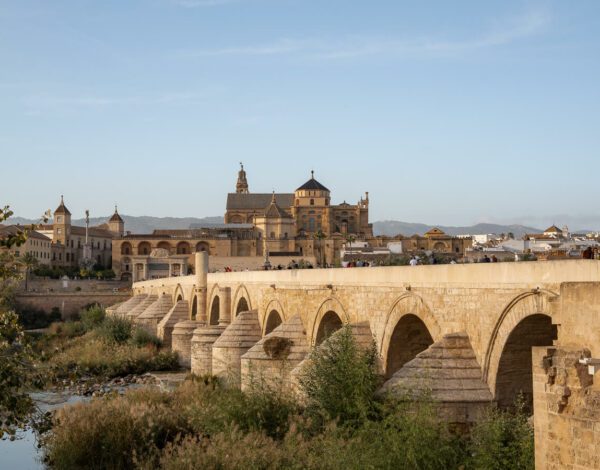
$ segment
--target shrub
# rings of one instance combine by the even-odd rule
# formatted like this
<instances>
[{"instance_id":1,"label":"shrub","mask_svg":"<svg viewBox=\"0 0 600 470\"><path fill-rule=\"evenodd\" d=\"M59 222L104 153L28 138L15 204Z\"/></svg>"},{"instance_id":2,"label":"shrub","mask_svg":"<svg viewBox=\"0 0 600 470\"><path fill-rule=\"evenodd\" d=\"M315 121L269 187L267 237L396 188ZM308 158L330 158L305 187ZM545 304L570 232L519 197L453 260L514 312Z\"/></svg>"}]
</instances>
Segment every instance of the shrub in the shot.
<instances>
[{"instance_id":1,"label":"shrub","mask_svg":"<svg viewBox=\"0 0 600 470\"><path fill-rule=\"evenodd\" d=\"M102 324L105 318L105 310L98 305L94 305L81 312L80 316L81 318L81 322L86 331L90 331L96 328Z\"/></svg>"},{"instance_id":2,"label":"shrub","mask_svg":"<svg viewBox=\"0 0 600 470\"><path fill-rule=\"evenodd\" d=\"M373 397L379 381L376 371L376 353L373 347L366 351L360 350L355 342L351 326L344 326L311 354L309 364L300 382L301 387L307 398L307 412L315 418L320 417L325 420L336 420L351 425L357 425L361 423L374 413L376 405Z\"/></svg>"},{"instance_id":3,"label":"shrub","mask_svg":"<svg viewBox=\"0 0 600 470\"><path fill-rule=\"evenodd\" d=\"M106 317L100 326L98 327L97 332L100 337L107 341L119 344L125 343L131 339L133 330L133 323L128 319L114 316L112 317Z\"/></svg>"},{"instance_id":4,"label":"shrub","mask_svg":"<svg viewBox=\"0 0 600 470\"><path fill-rule=\"evenodd\" d=\"M483 420L472 429L470 447L472 456L472 464L470 468L492 470L522 470L534 468L534 431L525 412L522 400L518 400L513 411L501 411L492 407Z\"/></svg>"},{"instance_id":5,"label":"shrub","mask_svg":"<svg viewBox=\"0 0 600 470\"><path fill-rule=\"evenodd\" d=\"M171 352L158 352L154 349L141 348L128 344L117 344L95 337L94 331L74 340L63 350L51 357L48 362L52 378L57 379L73 378L90 375L105 378L121 377L132 374L141 374L151 371L175 370L178 366L176 354Z\"/></svg>"},{"instance_id":6,"label":"shrub","mask_svg":"<svg viewBox=\"0 0 600 470\"><path fill-rule=\"evenodd\" d=\"M153 389L145 389L138 391L131 391L122 398L97 399L88 404L64 408L57 412L52 433L44 442L46 458L51 467L58 469L87 468L91 469L118 468L133 468L135 455L144 456L148 459L169 442L175 439L179 434L187 431L186 425L179 415L171 409L169 394Z\"/></svg>"},{"instance_id":7,"label":"shrub","mask_svg":"<svg viewBox=\"0 0 600 470\"><path fill-rule=\"evenodd\" d=\"M138 347L153 346L158 348L162 345L162 341L155 335L151 334L150 332L143 328L139 327L135 327L132 334L131 339L132 344Z\"/></svg>"}]
</instances>

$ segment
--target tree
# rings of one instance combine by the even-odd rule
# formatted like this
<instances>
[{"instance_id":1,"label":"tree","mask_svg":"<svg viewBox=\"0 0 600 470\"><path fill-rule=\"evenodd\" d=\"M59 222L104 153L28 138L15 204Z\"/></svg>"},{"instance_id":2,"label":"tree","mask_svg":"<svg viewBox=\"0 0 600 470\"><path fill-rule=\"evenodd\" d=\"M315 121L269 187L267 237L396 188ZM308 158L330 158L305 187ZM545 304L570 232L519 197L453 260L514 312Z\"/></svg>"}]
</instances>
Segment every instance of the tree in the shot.
<instances>
[{"instance_id":1,"label":"tree","mask_svg":"<svg viewBox=\"0 0 600 470\"><path fill-rule=\"evenodd\" d=\"M324 255L322 247L322 242L326 237L326 235L320 230L318 230L313 236L313 237L318 243L319 251L318 249L319 255L318 263L319 263L321 267L324 267L325 262L324 257Z\"/></svg>"},{"instance_id":2,"label":"tree","mask_svg":"<svg viewBox=\"0 0 600 470\"><path fill-rule=\"evenodd\" d=\"M38 260L32 253L28 252L19 258L19 262L25 267L25 290L28 291L28 282L29 276L31 271L36 268L39 264Z\"/></svg>"},{"instance_id":3,"label":"tree","mask_svg":"<svg viewBox=\"0 0 600 470\"><path fill-rule=\"evenodd\" d=\"M0 292L0 438L7 434L14 436L17 428L25 425L33 408L33 403L27 391L27 387L34 381L35 377L32 352L25 340L24 331L18 322L18 318L15 312L11 310L11 302L8 294L11 283L20 277L19 263L11 252L6 251L0 254L0 284L2 288ZM27 239L28 231L34 229L33 225L30 229L24 229L14 234L7 234L0 239L0 247L10 248L24 244ZM13 213L6 205L0 212L0 222L7 220Z\"/></svg>"}]
</instances>

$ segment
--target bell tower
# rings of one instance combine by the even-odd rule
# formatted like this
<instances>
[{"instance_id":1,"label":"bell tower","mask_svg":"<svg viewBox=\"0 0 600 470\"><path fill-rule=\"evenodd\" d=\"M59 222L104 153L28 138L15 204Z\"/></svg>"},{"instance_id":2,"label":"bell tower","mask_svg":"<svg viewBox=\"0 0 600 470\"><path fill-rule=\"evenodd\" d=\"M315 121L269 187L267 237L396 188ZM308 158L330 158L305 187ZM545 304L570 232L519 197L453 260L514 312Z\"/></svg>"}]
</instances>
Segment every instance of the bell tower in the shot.
<instances>
[{"instance_id":1,"label":"bell tower","mask_svg":"<svg viewBox=\"0 0 600 470\"><path fill-rule=\"evenodd\" d=\"M71 223L71 214L65 205L63 196L61 194L61 201L59 206L54 212L54 221L53 225L54 233L53 240L55 243L59 243L66 246L70 237Z\"/></svg>"},{"instance_id":2,"label":"bell tower","mask_svg":"<svg viewBox=\"0 0 600 470\"><path fill-rule=\"evenodd\" d=\"M241 194L249 194L249 189L245 170L244 169L243 163L240 162L241 169L240 170L238 174L238 178L236 186L236 193Z\"/></svg>"}]
</instances>

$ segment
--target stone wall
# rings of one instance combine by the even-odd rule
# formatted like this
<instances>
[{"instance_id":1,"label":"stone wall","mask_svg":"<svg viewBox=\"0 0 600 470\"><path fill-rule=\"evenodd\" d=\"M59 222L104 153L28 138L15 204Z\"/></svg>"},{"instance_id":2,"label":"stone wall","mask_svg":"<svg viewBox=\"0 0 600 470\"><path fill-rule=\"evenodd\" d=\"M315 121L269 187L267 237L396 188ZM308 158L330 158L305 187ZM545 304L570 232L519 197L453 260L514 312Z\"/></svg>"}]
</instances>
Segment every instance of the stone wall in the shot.
<instances>
[{"instance_id":1,"label":"stone wall","mask_svg":"<svg viewBox=\"0 0 600 470\"><path fill-rule=\"evenodd\" d=\"M128 291L131 287L131 283L117 280L83 280L85 279L63 281L59 279L35 278L28 280L28 291L34 293L63 292L111 292L115 289ZM24 290L24 282L21 283Z\"/></svg>"},{"instance_id":2,"label":"stone wall","mask_svg":"<svg viewBox=\"0 0 600 470\"><path fill-rule=\"evenodd\" d=\"M53 308L58 308L62 315L63 319L67 319L77 314L86 306L93 303L97 303L104 307L108 307L115 304L122 302L130 298L131 294L126 292L124 293L86 292L88 293L21 293L16 296L17 307L21 309L26 309L50 313Z\"/></svg>"}]
</instances>

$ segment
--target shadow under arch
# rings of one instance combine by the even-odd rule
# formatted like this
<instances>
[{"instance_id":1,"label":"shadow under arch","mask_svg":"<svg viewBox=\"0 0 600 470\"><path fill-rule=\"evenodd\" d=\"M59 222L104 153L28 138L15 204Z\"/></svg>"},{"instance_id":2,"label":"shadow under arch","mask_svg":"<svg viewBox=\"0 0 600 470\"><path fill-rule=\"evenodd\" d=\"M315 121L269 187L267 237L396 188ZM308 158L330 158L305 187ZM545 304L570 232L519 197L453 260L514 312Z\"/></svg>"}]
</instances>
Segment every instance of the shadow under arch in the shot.
<instances>
[{"instance_id":1,"label":"shadow under arch","mask_svg":"<svg viewBox=\"0 0 600 470\"><path fill-rule=\"evenodd\" d=\"M173 299L174 303L182 300L186 300L182 286L178 283L173 294Z\"/></svg>"},{"instance_id":2,"label":"shadow under arch","mask_svg":"<svg viewBox=\"0 0 600 470\"><path fill-rule=\"evenodd\" d=\"M271 299L268 303L262 314L260 321L263 333L263 336L269 333L265 333L267 323L269 319L270 314L275 310L281 319L281 323L285 322L286 318L285 311L281 303L278 299Z\"/></svg>"},{"instance_id":3,"label":"shadow under arch","mask_svg":"<svg viewBox=\"0 0 600 470\"><path fill-rule=\"evenodd\" d=\"M196 319L197 321L198 307L198 298L195 294L192 299L192 302L190 308L190 319L195 321Z\"/></svg>"},{"instance_id":4,"label":"shadow under arch","mask_svg":"<svg viewBox=\"0 0 600 470\"><path fill-rule=\"evenodd\" d=\"M250 301L250 297L247 288L241 283L236 290L233 299L233 304L234 308L235 316L242 312L252 310L252 305Z\"/></svg>"},{"instance_id":5,"label":"shadow under arch","mask_svg":"<svg viewBox=\"0 0 600 470\"><path fill-rule=\"evenodd\" d=\"M406 293L395 300L385 318L384 326L379 349L381 359L385 368L384 372L387 378L396 371L391 369L398 368L414 358L419 353L426 349L436 341L440 340L442 335L440 326L429 308L421 297L413 293ZM407 342L403 347L402 342ZM390 348L392 354L390 358Z\"/></svg>"},{"instance_id":6,"label":"shadow under arch","mask_svg":"<svg viewBox=\"0 0 600 470\"><path fill-rule=\"evenodd\" d=\"M271 309L269 313L267 314L266 319L264 326L263 337L269 334L272 332L283 323L283 319L280 313L275 309Z\"/></svg>"},{"instance_id":7,"label":"shadow under arch","mask_svg":"<svg viewBox=\"0 0 600 470\"><path fill-rule=\"evenodd\" d=\"M538 315L542 315L547 317L552 318L552 310L549 302L558 298L558 294L548 290L533 290L521 293L510 301L503 310L491 334L483 363L483 371L482 375L483 379L488 385L491 391L495 394L497 377L503 353L512 333L526 318ZM556 336L555 328L552 333Z\"/></svg>"},{"instance_id":8,"label":"shadow under arch","mask_svg":"<svg viewBox=\"0 0 600 470\"><path fill-rule=\"evenodd\" d=\"M319 330L323 322L323 317L328 316L328 329L334 328L338 323L332 316L327 314L332 313L339 318L339 326L349 323L350 319L348 314L342 303L336 297L331 297L322 302L315 316L312 321L310 340L310 344L314 346L318 344L316 339L323 339L319 337Z\"/></svg>"},{"instance_id":9,"label":"shadow under arch","mask_svg":"<svg viewBox=\"0 0 600 470\"><path fill-rule=\"evenodd\" d=\"M209 325L217 325L219 324L220 316L220 299L218 295L217 295L213 297L213 298L209 315Z\"/></svg>"}]
</instances>

